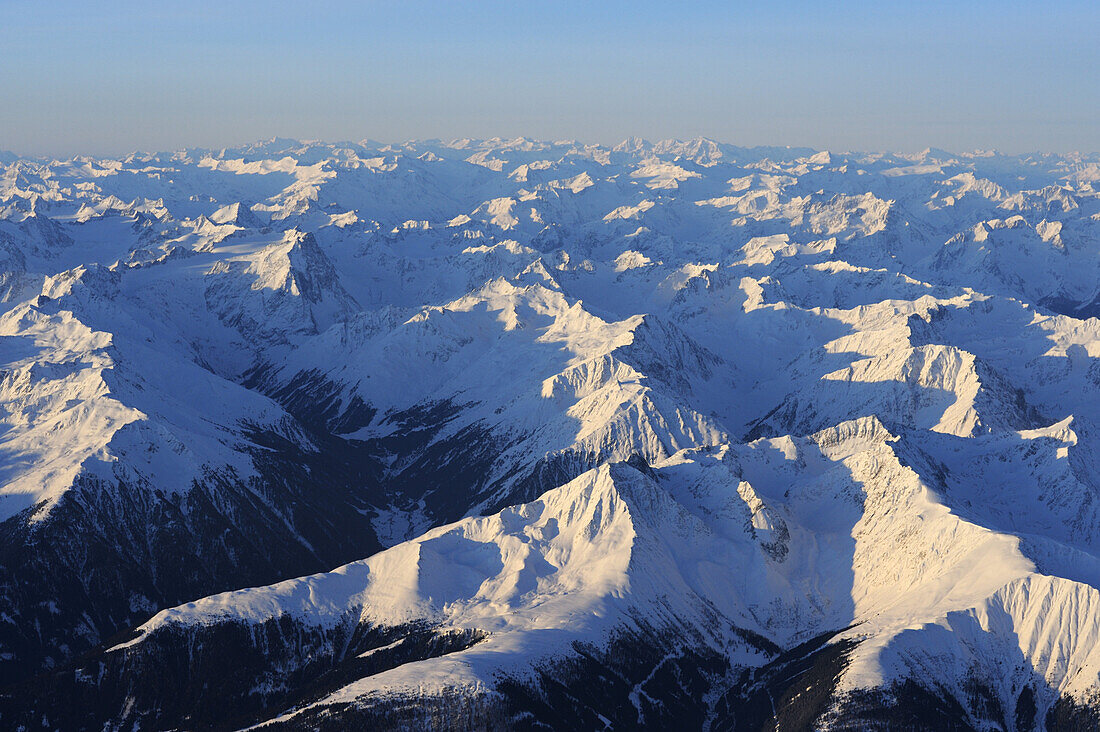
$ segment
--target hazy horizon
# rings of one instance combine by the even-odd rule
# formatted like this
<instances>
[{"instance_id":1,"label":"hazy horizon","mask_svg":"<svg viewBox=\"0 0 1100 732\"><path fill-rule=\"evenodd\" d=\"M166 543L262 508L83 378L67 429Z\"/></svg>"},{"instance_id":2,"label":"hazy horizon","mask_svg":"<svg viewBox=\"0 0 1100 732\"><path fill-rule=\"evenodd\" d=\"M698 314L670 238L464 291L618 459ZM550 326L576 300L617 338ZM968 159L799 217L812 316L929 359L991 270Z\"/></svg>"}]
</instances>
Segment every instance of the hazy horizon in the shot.
<instances>
[{"instance_id":1,"label":"hazy horizon","mask_svg":"<svg viewBox=\"0 0 1100 732\"><path fill-rule=\"evenodd\" d=\"M128 0L100 8L66 0L42 6L18 0L0 6L0 55L10 72L0 82L0 148L25 156L117 155L140 151L227 147L276 136L330 141L517 137L575 139L607 145L635 135L649 139L705 137L744 146L803 146L817 149L914 152L932 146L956 152L995 149L1006 153L1100 151L1100 89L1089 71L1100 62L1100 7L1076 0L1051 7L1014 3L849 3L837 10L794 1L763 8L704 2L681 8L654 3L558 3L550 7L498 2L461 6L438 2L380 3L322 2L306 8L289 3L209 2L150 8Z\"/></svg>"},{"instance_id":2,"label":"hazy horizon","mask_svg":"<svg viewBox=\"0 0 1100 732\"><path fill-rule=\"evenodd\" d=\"M1054 151L1041 149L1010 151L993 148L983 149L955 150L926 145L918 149L893 149L889 148L871 149L813 147L808 145L768 144L743 145L738 142L700 135L692 137L643 138L637 135L606 141L587 140L575 137L553 138L534 137L530 135L434 138L410 138L401 140L296 138L285 135L276 135L259 139L234 141L219 145L194 145L174 147L121 150L104 154L75 151L67 155L53 155L49 153L23 153L18 150L0 148L0 153L11 154L21 159L45 160L50 159L62 160L86 157L101 159L117 159L132 155L155 155L185 151L208 150L213 153L283 140L301 144L338 145L344 144L389 146L414 145L437 143L445 148L463 140L481 143L497 140L506 143L520 138L537 143L575 143L582 146L593 145L610 148L634 138L640 138L650 144L672 141L687 142L702 140L751 150L772 148L789 149L802 149L839 154L853 154L914 156L928 150L938 150L962 157L974 157L990 154L1010 156L1046 155L1075 155L1092 156L1100 154L1100 150L1076 150Z\"/></svg>"}]
</instances>

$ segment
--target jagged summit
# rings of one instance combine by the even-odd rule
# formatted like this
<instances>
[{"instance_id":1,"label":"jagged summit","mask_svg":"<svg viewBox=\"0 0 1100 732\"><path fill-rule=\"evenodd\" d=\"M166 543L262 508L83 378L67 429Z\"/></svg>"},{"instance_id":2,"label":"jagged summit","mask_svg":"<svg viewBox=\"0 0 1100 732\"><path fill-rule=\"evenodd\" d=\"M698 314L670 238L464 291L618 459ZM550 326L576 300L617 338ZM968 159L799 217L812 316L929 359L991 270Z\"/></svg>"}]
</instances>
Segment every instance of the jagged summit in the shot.
<instances>
[{"instance_id":1,"label":"jagged summit","mask_svg":"<svg viewBox=\"0 0 1100 732\"><path fill-rule=\"evenodd\" d=\"M247 203L235 202L222 207L209 216L210 220L217 224L230 224L245 229L261 228L263 225L259 218L251 211L251 207Z\"/></svg>"},{"instance_id":2,"label":"jagged summit","mask_svg":"<svg viewBox=\"0 0 1100 732\"><path fill-rule=\"evenodd\" d=\"M53 161L0 155L0 598L0 724L28 728L482 728L937 729L1092 729L1100 726L1100 514L1100 319L1100 159L1090 156L859 152L741 147L706 138L594 144L515 137L389 143L270 140L226 148Z\"/></svg>"}]
</instances>

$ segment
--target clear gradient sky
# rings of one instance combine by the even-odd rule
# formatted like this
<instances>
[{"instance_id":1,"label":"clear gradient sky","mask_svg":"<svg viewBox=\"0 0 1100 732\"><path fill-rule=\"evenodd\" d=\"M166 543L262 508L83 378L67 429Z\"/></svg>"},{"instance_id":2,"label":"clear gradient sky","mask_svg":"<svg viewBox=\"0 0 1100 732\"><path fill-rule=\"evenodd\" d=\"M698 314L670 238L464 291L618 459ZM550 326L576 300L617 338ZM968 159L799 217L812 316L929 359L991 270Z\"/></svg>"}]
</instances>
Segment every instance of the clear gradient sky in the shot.
<instances>
[{"instance_id":1,"label":"clear gradient sky","mask_svg":"<svg viewBox=\"0 0 1100 732\"><path fill-rule=\"evenodd\" d=\"M651 138L706 136L743 145L786 144L838 150L1000 149L1006 152L1100 150L1100 4L1094 0L1051 1L775 2L495 2L246 1L0 0L0 148L33 155L107 154L197 146L220 147L277 135L335 140L526 136L612 142L633 135Z\"/></svg>"}]
</instances>

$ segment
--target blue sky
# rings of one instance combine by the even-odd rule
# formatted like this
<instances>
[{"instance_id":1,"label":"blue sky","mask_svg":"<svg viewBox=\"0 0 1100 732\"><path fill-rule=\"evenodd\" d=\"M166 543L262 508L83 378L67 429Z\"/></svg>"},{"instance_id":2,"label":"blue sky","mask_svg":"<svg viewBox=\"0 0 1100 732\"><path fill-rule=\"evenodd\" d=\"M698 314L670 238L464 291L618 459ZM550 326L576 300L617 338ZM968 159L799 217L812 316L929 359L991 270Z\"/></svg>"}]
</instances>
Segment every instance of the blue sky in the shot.
<instances>
[{"instance_id":1,"label":"blue sky","mask_svg":"<svg viewBox=\"0 0 1100 732\"><path fill-rule=\"evenodd\" d=\"M634 134L649 138L707 136L740 144L785 144L837 149L997 148L1008 152L1100 149L1100 2L725 2L496 2L194 1L170 3L0 0L0 148L27 154L118 154L126 151L235 144L276 135L337 140L513 135L612 142Z\"/></svg>"}]
</instances>

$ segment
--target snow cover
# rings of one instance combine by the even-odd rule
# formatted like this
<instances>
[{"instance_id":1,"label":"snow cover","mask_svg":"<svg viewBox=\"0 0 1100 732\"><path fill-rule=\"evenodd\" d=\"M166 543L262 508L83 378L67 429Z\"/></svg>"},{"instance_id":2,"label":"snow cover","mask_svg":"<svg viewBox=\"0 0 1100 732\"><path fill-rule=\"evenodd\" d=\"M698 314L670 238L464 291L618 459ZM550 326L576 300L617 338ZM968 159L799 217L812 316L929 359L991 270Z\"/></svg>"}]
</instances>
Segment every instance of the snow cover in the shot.
<instances>
[{"instance_id":1,"label":"snow cover","mask_svg":"<svg viewBox=\"0 0 1100 732\"><path fill-rule=\"evenodd\" d=\"M522 140L329 144L278 139L234 149L133 155L123 160L15 160L0 163L0 451L0 520L43 522L81 474L101 475L180 493L210 471L249 475L252 430L273 431L308 450L320 449L302 427L301 384L323 384L333 406L321 421L330 438L383 446L392 502L376 507L377 532L390 548L327 573L209 597L158 613L140 630L234 619L253 624L285 614L322 627L352 611L371 624L396 625L415 619L489 634L467 650L362 678L317 704L493 683L497 670L521 671L583 639L598 643L633 617L694 629L742 666L765 663L732 629L749 630L784 648L831 629L861 640L839 684L848 691L930 674L957 691L976 675L1013 703L1021 685L1039 680L1041 710L1063 693L1083 700L1100 691L1100 319L1100 201L1094 157L846 153L777 148L747 150L706 140L623 143L614 147ZM556 465L561 478L531 494L530 471ZM414 496L398 488L427 474L430 483Z\"/></svg>"}]
</instances>

